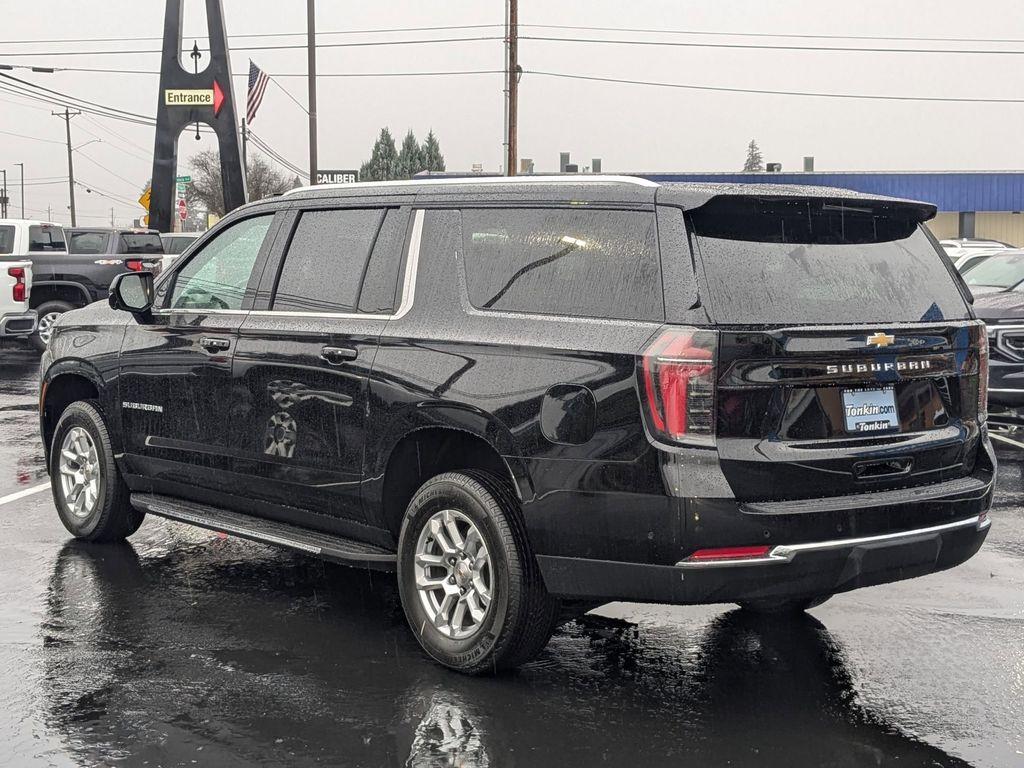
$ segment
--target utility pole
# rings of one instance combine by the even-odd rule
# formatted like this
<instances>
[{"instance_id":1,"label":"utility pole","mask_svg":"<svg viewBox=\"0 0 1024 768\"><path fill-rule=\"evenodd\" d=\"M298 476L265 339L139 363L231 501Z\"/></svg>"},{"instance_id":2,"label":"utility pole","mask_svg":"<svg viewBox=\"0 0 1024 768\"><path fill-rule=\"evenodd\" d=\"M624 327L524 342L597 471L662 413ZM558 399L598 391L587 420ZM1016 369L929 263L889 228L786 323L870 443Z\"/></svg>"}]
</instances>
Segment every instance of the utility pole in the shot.
<instances>
[{"instance_id":1,"label":"utility pole","mask_svg":"<svg viewBox=\"0 0 1024 768\"><path fill-rule=\"evenodd\" d=\"M7 204L8 200L7 195L7 174L6 169L2 169L3 181L2 188L0 188L0 218L7 219Z\"/></svg>"},{"instance_id":2,"label":"utility pole","mask_svg":"<svg viewBox=\"0 0 1024 768\"><path fill-rule=\"evenodd\" d=\"M20 167L20 192L21 214L21 218L25 219L24 191L24 184L25 180L24 167L24 162L15 164Z\"/></svg>"},{"instance_id":3,"label":"utility pole","mask_svg":"<svg viewBox=\"0 0 1024 768\"><path fill-rule=\"evenodd\" d=\"M517 128L518 82L519 69L518 60L518 0L509 0L507 29L508 49L507 76L507 141L506 176L516 176L517 156Z\"/></svg>"},{"instance_id":4,"label":"utility pole","mask_svg":"<svg viewBox=\"0 0 1024 768\"><path fill-rule=\"evenodd\" d=\"M114 209L114 207L111 207L110 212L111 210L111 218L110 220L111 224L111 228L115 228Z\"/></svg>"},{"instance_id":5,"label":"utility pole","mask_svg":"<svg viewBox=\"0 0 1024 768\"><path fill-rule=\"evenodd\" d=\"M314 0L307 0L307 13L308 95L309 123L309 163L310 183L315 185L317 169L317 132L316 77L315 17Z\"/></svg>"},{"instance_id":6,"label":"utility pole","mask_svg":"<svg viewBox=\"0 0 1024 768\"><path fill-rule=\"evenodd\" d=\"M67 106L63 112L51 112L52 115L60 117L64 119L66 123L66 133L69 179L70 216L71 220L71 226L77 226L74 187L74 178L72 148L70 128L70 119L82 113L79 111L71 111Z\"/></svg>"}]
</instances>

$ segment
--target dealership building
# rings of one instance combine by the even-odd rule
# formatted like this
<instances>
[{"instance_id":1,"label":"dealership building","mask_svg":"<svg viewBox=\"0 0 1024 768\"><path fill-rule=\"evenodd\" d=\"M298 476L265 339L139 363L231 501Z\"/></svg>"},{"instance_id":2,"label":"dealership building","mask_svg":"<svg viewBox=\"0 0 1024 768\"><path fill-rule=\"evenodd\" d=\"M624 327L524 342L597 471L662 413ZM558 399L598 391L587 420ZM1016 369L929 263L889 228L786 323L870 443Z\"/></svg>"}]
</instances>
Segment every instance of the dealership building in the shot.
<instances>
[{"instance_id":1,"label":"dealership building","mask_svg":"<svg viewBox=\"0 0 1024 768\"><path fill-rule=\"evenodd\" d=\"M865 193L914 199L929 202L937 206L939 214L928 224L937 238L973 237L997 240L1024 248L1024 172L1013 171L999 172L813 172L716 173L648 173L636 174L655 181L667 182L680 181L799 184L847 188Z\"/></svg>"}]
</instances>

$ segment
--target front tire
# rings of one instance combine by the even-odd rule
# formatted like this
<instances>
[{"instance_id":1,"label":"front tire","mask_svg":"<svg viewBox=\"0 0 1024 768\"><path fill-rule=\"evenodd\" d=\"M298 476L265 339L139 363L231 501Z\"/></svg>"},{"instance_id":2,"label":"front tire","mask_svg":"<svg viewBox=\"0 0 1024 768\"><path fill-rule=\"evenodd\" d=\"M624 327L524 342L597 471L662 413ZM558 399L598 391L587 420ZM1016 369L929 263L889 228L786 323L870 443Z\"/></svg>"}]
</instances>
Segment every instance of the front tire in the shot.
<instances>
[{"instance_id":1,"label":"front tire","mask_svg":"<svg viewBox=\"0 0 1024 768\"><path fill-rule=\"evenodd\" d=\"M138 529L145 515L130 505L130 493L114 461L114 453L105 421L95 401L78 401L67 407L59 419L51 445L50 458L51 487L58 514L65 528L77 538L89 541L117 541L125 539Z\"/></svg>"},{"instance_id":2,"label":"front tire","mask_svg":"<svg viewBox=\"0 0 1024 768\"><path fill-rule=\"evenodd\" d=\"M64 301L54 300L39 305L36 309L38 316L37 328L29 338L29 342L37 351L42 352L47 348L54 323L60 315L76 307Z\"/></svg>"},{"instance_id":3,"label":"front tire","mask_svg":"<svg viewBox=\"0 0 1024 768\"><path fill-rule=\"evenodd\" d=\"M456 671L473 674L511 669L534 658L548 642L558 617L558 602L547 594L522 524L517 500L507 483L489 472L448 472L432 478L419 489L408 506L400 534L398 557L398 584L407 620L421 646L433 659Z\"/></svg>"}]
</instances>

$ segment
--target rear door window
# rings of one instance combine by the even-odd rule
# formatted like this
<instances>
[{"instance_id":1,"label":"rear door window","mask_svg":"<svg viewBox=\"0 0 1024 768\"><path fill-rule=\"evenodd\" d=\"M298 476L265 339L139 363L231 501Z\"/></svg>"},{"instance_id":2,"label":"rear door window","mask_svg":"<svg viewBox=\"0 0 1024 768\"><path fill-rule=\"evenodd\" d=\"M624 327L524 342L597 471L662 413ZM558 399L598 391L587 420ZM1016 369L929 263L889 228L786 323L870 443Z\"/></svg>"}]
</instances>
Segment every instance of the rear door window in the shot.
<instances>
[{"instance_id":1,"label":"rear door window","mask_svg":"<svg viewBox=\"0 0 1024 768\"><path fill-rule=\"evenodd\" d=\"M858 206L856 201L729 197L718 197L686 214L703 266L708 298L715 322L726 324L821 324L897 322L937 322L968 317L967 306L949 270L912 212L900 205Z\"/></svg>"},{"instance_id":2,"label":"rear door window","mask_svg":"<svg viewBox=\"0 0 1024 768\"><path fill-rule=\"evenodd\" d=\"M108 253L109 233L101 232L75 231L69 231L67 235L69 248L69 252L73 254L104 254Z\"/></svg>"},{"instance_id":3,"label":"rear door window","mask_svg":"<svg viewBox=\"0 0 1024 768\"><path fill-rule=\"evenodd\" d=\"M58 226L34 225L29 227L29 252L62 252L66 251L65 235L63 229Z\"/></svg>"},{"instance_id":4,"label":"rear door window","mask_svg":"<svg viewBox=\"0 0 1024 768\"><path fill-rule=\"evenodd\" d=\"M393 308L397 281L399 238L405 231L400 231L398 211L375 208L304 211L300 216L280 270L272 307L275 311L346 314L387 312Z\"/></svg>"},{"instance_id":5,"label":"rear door window","mask_svg":"<svg viewBox=\"0 0 1024 768\"><path fill-rule=\"evenodd\" d=\"M462 213L467 284L470 302L478 309L627 320L663 321L664 309L654 213L645 211L509 208L505 209L464 209Z\"/></svg>"}]
</instances>

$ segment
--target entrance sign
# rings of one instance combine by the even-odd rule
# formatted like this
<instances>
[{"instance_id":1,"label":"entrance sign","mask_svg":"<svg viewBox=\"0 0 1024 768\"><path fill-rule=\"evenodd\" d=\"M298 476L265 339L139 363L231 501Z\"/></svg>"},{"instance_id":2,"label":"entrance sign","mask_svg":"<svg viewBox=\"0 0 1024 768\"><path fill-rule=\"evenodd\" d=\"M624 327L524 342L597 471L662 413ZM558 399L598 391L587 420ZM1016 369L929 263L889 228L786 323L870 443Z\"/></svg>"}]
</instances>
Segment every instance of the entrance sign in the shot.
<instances>
[{"instance_id":1,"label":"entrance sign","mask_svg":"<svg viewBox=\"0 0 1024 768\"><path fill-rule=\"evenodd\" d=\"M164 91L165 98L164 103L168 106L213 106L214 100L214 94L213 89L168 89Z\"/></svg>"}]
</instances>

